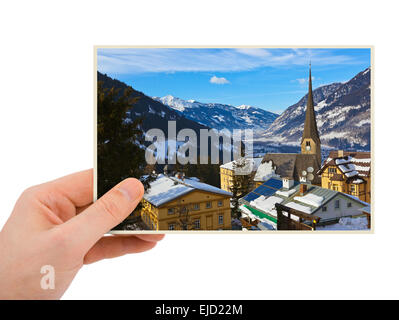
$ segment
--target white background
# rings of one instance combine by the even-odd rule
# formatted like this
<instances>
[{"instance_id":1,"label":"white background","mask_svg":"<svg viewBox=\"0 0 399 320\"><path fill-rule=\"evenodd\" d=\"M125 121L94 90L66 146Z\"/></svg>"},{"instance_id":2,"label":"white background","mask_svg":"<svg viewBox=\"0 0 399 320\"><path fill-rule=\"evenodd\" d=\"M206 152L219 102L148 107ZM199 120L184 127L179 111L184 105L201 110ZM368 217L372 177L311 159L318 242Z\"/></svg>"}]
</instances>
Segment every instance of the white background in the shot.
<instances>
[{"instance_id":1,"label":"white background","mask_svg":"<svg viewBox=\"0 0 399 320\"><path fill-rule=\"evenodd\" d=\"M375 45L375 162L375 235L286 234L206 235L169 235L152 251L97 263L83 268L65 295L65 299L113 298L140 299L200 299L341 298L399 298L398 253L398 233L399 211L396 199L398 195L398 88L398 17L392 1L325 1L139 1L13 1L0 3L0 49L0 226L4 224L18 196L26 187L92 166L93 140L93 45L320 45Z\"/></svg>"}]
</instances>

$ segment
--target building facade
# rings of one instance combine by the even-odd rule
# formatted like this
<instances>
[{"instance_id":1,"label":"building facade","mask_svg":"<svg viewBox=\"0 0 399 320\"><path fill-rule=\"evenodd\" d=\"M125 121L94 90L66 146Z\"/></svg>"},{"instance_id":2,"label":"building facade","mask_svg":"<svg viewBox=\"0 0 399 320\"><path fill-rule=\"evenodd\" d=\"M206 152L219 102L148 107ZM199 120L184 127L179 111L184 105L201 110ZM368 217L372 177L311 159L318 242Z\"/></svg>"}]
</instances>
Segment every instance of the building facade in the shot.
<instances>
[{"instance_id":1,"label":"building facade","mask_svg":"<svg viewBox=\"0 0 399 320\"><path fill-rule=\"evenodd\" d=\"M148 193L145 194L142 201L142 209L140 213L142 221L146 224L149 230L231 230L231 216L230 201L231 193L209 185L202 183L195 179L171 177L163 175L159 175L157 179L152 183Z\"/></svg>"},{"instance_id":2,"label":"building facade","mask_svg":"<svg viewBox=\"0 0 399 320\"><path fill-rule=\"evenodd\" d=\"M282 179L272 178L263 183L262 185L241 199L240 200L243 215L255 216L258 220L275 228L277 223L277 212L274 205L278 203L291 208L310 215L314 215L320 218L320 223L326 223L335 222L344 217L354 217L364 215L363 211L367 203L341 192L324 188L310 184L297 182L292 180L287 177Z\"/></svg>"},{"instance_id":3,"label":"building facade","mask_svg":"<svg viewBox=\"0 0 399 320\"><path fill-rule=\"evenodd\" d=\"M325 188L341 192L354 196L365 202L370 203L371 201L371 152L352 152L339 150L337 151L331 151L328 158L326 159L318 173L321 177L321 184L323 188Z\"/></svg>"},{"instance_id":4,"label":"building facade","mask_svg":"<svg viewBox=\"0 0 399 320\"><path fill-rule=\"evenodd\" d=\"M235 173L235 161L232 161L227 163L220 166L220 181L221 189L230 192L233 184L233 180ZM248 158L249 166L249 170L248 175L252 176L252 178L255 174L262 160L262 158ZM255 187L255 184L252 186Z\"/></svg>"}]
</instances>

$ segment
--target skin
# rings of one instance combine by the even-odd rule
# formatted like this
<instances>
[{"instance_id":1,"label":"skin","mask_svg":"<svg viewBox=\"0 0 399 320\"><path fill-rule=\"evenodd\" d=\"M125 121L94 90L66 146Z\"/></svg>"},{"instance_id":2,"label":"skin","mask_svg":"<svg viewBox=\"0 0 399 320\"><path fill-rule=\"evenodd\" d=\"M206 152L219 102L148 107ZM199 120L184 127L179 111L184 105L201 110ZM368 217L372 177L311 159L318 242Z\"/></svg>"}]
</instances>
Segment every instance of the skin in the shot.
<instances>
[{"instance_id":1,"label":"skin","mask_svg":"<svg viewBox=\"0 0 399 320\"><path fill-rule=\"evenodd\" d=\"M138 253L152 249L165 235L104 236L104 234L125 219L134 209L142 198L144 191L142 184L137 179L131 178L124 180L92 204L93 186L93 170L86 170L56 180L32 187L24 191L16 203L11 215L0 233L0 299L59 299L67 289L77 273L84 264L89 264L104 259L112 258L131 253ZM54 266L55 275L55 284L54 289L42 290L41 283L43 276L40 269L46 265Z\"/></svg>"}]
</instances>

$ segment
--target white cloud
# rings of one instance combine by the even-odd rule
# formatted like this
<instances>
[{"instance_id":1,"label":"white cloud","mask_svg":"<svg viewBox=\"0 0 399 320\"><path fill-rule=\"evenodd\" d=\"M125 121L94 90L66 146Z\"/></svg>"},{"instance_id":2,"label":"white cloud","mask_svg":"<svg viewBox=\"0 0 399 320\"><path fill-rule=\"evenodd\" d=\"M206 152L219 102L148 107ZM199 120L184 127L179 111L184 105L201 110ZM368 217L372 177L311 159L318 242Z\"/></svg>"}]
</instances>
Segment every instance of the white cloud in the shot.
<instances>
[{"instance_id":1,"label":"white cloud","mask_svg":"<svg viewBox=\"0 0 399 320\"><path fill-rule=\"evenodd\" d=\"M293 82L297 82L301 85L306 84L304 83L308 83L308 78L299 78L294 80L293 81ZM312 76L312 81L316 80L314 79L316 78Z\"/></svg>"},{"instance_id":2,"label":"white cloud","mask_svg":"<svg viewBox=\"0 0 399 320\"><path fill-rule=\"evenodd\" d=\"M217 84L226 84L230 83L226 78L222 77L212 76L209 81L210 83Z\"/></svg>"},{"instance_id":3,"label":"white cloud","mask_svg":"<svg viewBox=\"0 0 399 320\"><path fill-rule=\"evenodd\" d=\"M350 64L363 63L359 58L345 54L345 48L341 52L328 49L310 49L246 48L129 48L103 48L98 50L97 61L98 59L98 70L105 73L118 74L127 74L153 72L194 72L194 71L205 72L246 71L261 67L275 67L296 65L300 66L304 66L308 64L311 56L312 63L317 66Z\"/></svg>"}]
</instances>

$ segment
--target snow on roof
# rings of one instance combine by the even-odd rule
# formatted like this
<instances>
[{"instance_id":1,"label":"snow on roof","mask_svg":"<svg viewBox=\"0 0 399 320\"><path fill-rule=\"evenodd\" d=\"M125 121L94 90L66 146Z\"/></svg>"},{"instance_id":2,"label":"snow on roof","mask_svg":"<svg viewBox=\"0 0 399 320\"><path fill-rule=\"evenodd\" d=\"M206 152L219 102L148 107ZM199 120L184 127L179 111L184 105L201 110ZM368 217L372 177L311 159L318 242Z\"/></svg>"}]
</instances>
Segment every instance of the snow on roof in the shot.
<instances>
[{"instance_id":1,"label":"snow on roof","mask_svg":"<svg viewBox=\"0 0 399 320\"><path fill-rule=\"evenodd\" d=\"M232 196L232 193L221 189L211 185L201 182L200 182L196 179L185 178L184 180L179 179L174 177L170 178L179 183L186 185L195 189L208 192L215 193L228 196Z\"/></svg>"},{"instance_id":2,"label":"snow on roof","mask_svg":"<svg viewBox=\"0 0 399 320\"><path fill-rule=\"evenodd\" d=\"M254 177L254 181L265 181L273 177L278 177L280 176L275 173L275 169L273 166L273 162L271 161L267 161L265 162L260 164L257 169L256 173Z\"/></svg>"},{"instance_id":3,"label":"snow on roof","mask_svg":"<svg viewBox=\"0 0 399 320\"><path fill-rule=\"evenodd\" d=\"M275 193L278 195L280 195L288 198L289 197L297 191L294 187L293 189L285 190L284 191L280 190Z\"/></svg>"},{"instance_id":4,"label":"snow on roof","mask_svg":"<svg viewBox=\"0 0 399 320\"><path fill-rule=\"evenodd\" d=\"M250 161L250 163L252 166L252 171L256 171L261 163L261 162L263 158L262 157L258 158L245 158ZM234 166L234 165L236 162L236 160L233 160L233 161L223 164L219 167L226 169L233 170Z\"/></svg>"},{"instance_id":5,"label":"snow on roof","mask_svg":"<svg viewBox=\"0 0 399 320\"><path fill-rule=\"evenodd\" d=\"M250 205L255 208L259 209L270 214L277 217L277 213L274 207L276 203L281 203L284 199L274 196L267 197L263 196L261 196L250 202Z\"/></svg>"},{"instance_id":6,"label":"snow on roof","mask_svg":"<svg viewBox=\"0 0 399 320\"><path fill-rule=\"evenodd\" d=\"M231 196L231 193L213 186L190 179L180 180L176 178L166 176L162 174L159 174L156 180L150 183L150 188L144 195L144 199L152 204L157 207L162 205L168 202L192 191L196 189L208 192L222 194L222 195Z\"/></svg>"},{"instance_id":7,"label":"snow on roof","mask_svg":"<svg viewBox=\"0 0 399 320\"><path fill-rule=\"evenodd\" d=\"M347 178L350 178L358 176L366 177L370 175L371 156L369 152L344 152L342 157L338 157L338 151L331 151L329 156L325 162L324 162L322 167L319 171L320 174L323 170L330 165L337 165L338 167ZM362 183L358 181L357 183Z\"/></svg>"},{"instance_id":8,"label":"snow on roof","mask_svg":"<svg viewBox=\"0 0 399 320\"><path fill-rule=\"evenodd\" d=\"M294 200L306 204L316 207L320 207L323 203L324 197L309 193L303 196L298 196L294 197Z\"/></svg>"},{"instance_id":9,"label":"snow on roof","mask_svg":"<svg viewBox=\"0 0 399 320\"><path fill-rule=\"evenodd\" d=\"M242 204L239 208L241 211L242 217L247 217L252 221L258 220L262 226L269 230L273 230L277 229L277 224L272 221L268 219L259 217L254 214L248 209L243 205ZM259 228L261 229L263 228L261 227ZM259 223L258 226L259 227Z\"/></svg>"},{"instance_id":10,"label":"snow on roof","mask_svg":"<svg viewBox=\"0 0 399 320\"><path fill-rule=\"evenodd\" d=\"M298 211L304 212L310 214L311 214L312 209L310 207L306 206L293 202L290 202L284 205L293 209L300 210Z\"/></svg>"}]
</instances>

